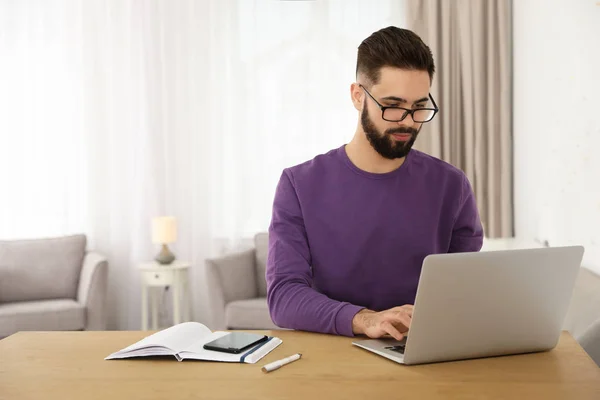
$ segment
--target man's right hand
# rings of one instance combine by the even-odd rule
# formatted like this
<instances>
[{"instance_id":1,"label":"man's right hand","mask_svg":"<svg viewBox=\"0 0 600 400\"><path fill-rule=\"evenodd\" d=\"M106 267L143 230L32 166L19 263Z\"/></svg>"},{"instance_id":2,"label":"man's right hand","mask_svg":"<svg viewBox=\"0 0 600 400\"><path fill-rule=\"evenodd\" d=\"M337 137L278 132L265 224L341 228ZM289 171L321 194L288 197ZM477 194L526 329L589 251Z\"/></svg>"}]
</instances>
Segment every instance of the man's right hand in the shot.
<instances>
[{"instance_id":1,"label":"man's right hand","mask_svg":"<svg viewBox=\"0 0 600 400\"><path fill-rule=\"evenodd\" d=\"M364 334L371 338L380 338L388 334L397 340L402 340L408 331L412 320L413 309L413 305L405 305L378 312L366 309L362 310L355 315L352 321L353 334Z\"/></svg>"}]
</instances>

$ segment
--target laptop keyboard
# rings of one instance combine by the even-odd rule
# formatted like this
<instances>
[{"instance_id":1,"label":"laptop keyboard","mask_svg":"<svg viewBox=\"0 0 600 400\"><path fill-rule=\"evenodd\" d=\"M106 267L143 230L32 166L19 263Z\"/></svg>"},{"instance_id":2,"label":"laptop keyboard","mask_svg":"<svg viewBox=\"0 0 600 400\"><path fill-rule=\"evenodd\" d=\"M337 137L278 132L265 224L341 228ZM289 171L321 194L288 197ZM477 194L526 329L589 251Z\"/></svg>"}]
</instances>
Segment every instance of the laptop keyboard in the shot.
<instances>
[{"instance_id":1,"label":"laptop keyboard","mask_svg":"<svg viewBox=\"0 0 600 400\"><path fill-rule=\"evenodd\" d=\"M384 347L386 348L385 349L400 353L400 354L404 354L405 348L405 344L400 344L402 345Z\"/></svg>"}]
</instances>

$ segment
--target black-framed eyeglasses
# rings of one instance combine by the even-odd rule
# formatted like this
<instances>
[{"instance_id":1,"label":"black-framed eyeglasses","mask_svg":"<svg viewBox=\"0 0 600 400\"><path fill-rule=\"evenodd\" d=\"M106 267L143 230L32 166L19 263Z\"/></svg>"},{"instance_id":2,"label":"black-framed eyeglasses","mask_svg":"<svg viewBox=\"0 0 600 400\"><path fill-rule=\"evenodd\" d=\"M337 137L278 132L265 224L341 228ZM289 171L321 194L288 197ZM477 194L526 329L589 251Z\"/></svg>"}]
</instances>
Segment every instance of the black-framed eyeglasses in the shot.
<instances>
[{"instance_id":1,"label":"black-framed eyeglasses","mask_svg":"<svg viewBox=\"0 0 600 400\"><path fill-rule=\"evenodd\" d=\"M431 121L439 110L431 94L429 94L429 98L431 101L434 108L422 108L410 109L394 106L384 106L377 101L362 84L358 84L373 100L382 111L382 119L391 122L399 122L404 120L409 114L415 123L423 123Z\"/></svg>"}]
</instances>

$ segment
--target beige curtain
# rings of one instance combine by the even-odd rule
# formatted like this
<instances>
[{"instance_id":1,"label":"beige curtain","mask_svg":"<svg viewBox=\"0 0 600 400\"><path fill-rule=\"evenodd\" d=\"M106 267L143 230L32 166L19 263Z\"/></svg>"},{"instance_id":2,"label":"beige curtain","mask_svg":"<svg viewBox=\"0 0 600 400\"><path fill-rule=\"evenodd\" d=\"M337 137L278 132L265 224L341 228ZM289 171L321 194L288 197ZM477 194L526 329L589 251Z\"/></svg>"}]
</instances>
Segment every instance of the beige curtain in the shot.
<instances>
[{"instance_id":1,"label":"beige curtain","mask_svg":"<svg viewBox=\"0 0 600 400\"><path fill-rule=\"evenodd\" d=\"M511 109L512 105L511 38L511 0L407 0L407 28L416 32L431 49L436 63L436 74L431 91L440 109L435 119L424 127L415 148L442 159L464 170L473 186L487 237L513 237L512 140L512 126Z\"/></svg>"}]
</instances>

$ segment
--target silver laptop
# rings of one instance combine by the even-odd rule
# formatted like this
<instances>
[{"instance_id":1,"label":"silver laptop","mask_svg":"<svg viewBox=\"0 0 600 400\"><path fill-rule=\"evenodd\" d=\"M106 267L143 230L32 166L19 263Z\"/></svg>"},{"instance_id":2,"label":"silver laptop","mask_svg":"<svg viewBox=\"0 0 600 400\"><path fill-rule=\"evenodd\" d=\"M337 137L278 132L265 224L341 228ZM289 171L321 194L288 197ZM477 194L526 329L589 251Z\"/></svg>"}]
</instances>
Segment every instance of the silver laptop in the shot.
<instances>
[{"instance_id":1,"label":"silver laptop","mask_svg":"<svg viewBox=\"0 0 600 400\"><path fill-rule=\"evenodd\" d=\"M410 330L406 339L402 341L383 339L358 340L352 343L357 346L399 363L408 365L526 353L551 350L557 345L580 267L584 251L582 246L560 247L430 255L424 260L416 296Z\"/></svg>"}]
</instances>

